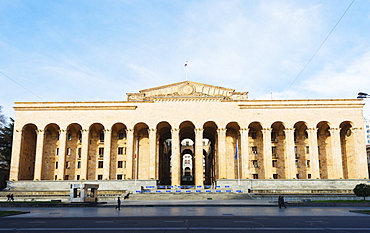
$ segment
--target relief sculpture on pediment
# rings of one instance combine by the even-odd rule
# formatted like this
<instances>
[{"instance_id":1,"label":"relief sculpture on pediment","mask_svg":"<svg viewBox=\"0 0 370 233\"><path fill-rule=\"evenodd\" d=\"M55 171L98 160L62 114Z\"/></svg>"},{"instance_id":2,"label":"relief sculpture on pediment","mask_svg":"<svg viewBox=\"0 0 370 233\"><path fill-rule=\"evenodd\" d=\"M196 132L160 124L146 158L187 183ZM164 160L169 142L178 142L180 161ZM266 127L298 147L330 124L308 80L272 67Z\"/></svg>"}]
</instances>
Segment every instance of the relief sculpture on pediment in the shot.
<instances>
[{"instance_id":1,"label":"relief sculpture on pediment","mask_svg":"<svg viewBox=\"0 0 370 233\"><path fill-rule=\"evenodd\" d=\"M154 101L167 99L165 100L167 101L173 98L173 99L177 101L181 98L183 100L187 99L202 98L206 98L209 100L244 100L248 99L247 92L236 92L232 89L210 85L188 81L183 81L185 82L181 82L162 86L141 90L140 93L127 93L127 101Z\"/></svg>"}]
</instances>

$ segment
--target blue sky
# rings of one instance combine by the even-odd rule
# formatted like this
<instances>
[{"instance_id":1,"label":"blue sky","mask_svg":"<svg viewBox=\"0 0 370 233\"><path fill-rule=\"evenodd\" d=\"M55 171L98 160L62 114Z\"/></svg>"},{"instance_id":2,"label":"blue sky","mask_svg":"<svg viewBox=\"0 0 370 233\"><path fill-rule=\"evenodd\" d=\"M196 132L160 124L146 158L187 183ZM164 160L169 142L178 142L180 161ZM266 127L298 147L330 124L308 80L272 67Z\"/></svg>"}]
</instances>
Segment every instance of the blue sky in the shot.
<instances>
[{"instance_id":1,"label":"blue sky","mask_svg":"<svg viewBox=\"0 0 370 233\"><path fill-rule=\"evenodd\" d=\"M249 92L250 99L272 99L286 99L356 98L358 91L370 92L370 0L355 0L333 32L294 84L288 89L353 0L322 1L244 0L237 1L201 0L155 0L70 0L53 1L49 0L0 0L0 71L23 86L26 90L0 73L0 103L6 116L15 116L12 107L14 101L113 101L126 100L126 93L185 80L184 61L189 60L189 80ZM365 117L370 115L369 106L365 106ZM363 101L370 105L370 99Z\"/></svg>"}]
</instances>

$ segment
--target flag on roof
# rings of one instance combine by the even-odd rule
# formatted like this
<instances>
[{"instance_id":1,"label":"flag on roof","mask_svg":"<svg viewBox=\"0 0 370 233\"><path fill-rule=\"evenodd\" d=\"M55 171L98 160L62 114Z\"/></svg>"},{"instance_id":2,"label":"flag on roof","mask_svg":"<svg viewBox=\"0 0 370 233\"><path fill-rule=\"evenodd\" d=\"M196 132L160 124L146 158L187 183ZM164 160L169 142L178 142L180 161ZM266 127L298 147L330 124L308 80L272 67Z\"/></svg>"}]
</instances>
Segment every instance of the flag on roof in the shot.
<instances>
[{"instance_id":1,"label":"flag on roof","mask_svg":"<svg viewBox=\"0 0 370 233\"><path fill-rule=\"evenodd\" d=\"M186 67L188 65L188 61L186 61L184 65Z\"/></svg>"}]
</instances>

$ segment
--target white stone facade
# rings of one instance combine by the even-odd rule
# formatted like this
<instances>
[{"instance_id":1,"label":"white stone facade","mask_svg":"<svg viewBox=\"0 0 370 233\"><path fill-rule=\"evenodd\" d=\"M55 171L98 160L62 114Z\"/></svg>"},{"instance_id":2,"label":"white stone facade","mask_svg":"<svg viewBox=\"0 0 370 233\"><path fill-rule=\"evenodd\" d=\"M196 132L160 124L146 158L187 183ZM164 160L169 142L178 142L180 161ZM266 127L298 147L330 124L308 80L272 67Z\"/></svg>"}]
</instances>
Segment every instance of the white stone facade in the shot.
<instances>
[{"instance_id":1,"label":"white stone facade","mask_svg":"<svg viewBox=\"0 0 370 233\"><path fill-rule=\"evenodd\" d=\"M230 89L187 81L127 94L127 101L101 102L15 102L15 126L10 177L11 182L30 180L38 181L95 180L151 180L160 185L192 185L199 187L211 185L220 180L273 179L367 179L368 175L362 112L363 104L361 100L354 99L300 100L248 100L248 92L236 92ZM186 140L192 141L188 145L184 144Z\"/></svg>"}]
</instances>

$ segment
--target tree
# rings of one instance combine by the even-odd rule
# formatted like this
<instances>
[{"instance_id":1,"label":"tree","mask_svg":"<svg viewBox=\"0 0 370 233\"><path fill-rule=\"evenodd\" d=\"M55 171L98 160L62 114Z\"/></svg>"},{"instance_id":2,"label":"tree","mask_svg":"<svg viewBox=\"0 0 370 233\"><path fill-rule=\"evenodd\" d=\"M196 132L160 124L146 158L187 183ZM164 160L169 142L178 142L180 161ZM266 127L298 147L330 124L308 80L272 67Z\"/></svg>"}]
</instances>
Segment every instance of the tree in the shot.
<instances>
[{"instance_id":1,"label":"tree","mask_svg":"<svg viewBox=\"0 0 370 233\"><path fill-rule=\"evenodd\" d=\"M367 196L370 196L370 185L364 184L358 184L353 190L356 196L360 196L364 197L364 201Z\"/></svg>"},{"instance_id":2,"label":"tree","mask_svg":"<svg viewBox=\"0 0 370 233\"><path fill-rule=\"evenodd\" d=\"M10 164L12 147L13 132L14 126L14 121L11 117L10 119L10 123L6 123L5 117L1 112L1 105L0 108L0 162L6 162L6 166Z\"/></svg>"}]
</instances>

